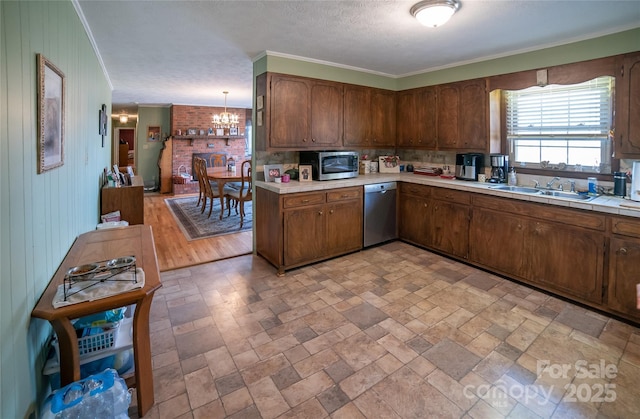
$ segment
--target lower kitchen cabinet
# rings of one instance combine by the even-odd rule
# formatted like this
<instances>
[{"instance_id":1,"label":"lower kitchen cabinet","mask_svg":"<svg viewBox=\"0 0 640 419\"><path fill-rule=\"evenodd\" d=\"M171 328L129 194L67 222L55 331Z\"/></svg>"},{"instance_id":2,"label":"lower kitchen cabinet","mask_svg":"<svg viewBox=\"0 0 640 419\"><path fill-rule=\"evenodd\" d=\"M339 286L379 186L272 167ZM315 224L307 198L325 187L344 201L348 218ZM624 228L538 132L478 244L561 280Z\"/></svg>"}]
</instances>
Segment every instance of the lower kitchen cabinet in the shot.
<instances>
[{"instance_id":1,"label":"lower kitchen cabinet","mask_svg":"<svg viewBox=\"0 0 640 419\"><path fill-rule=\"evenodd\" d=\"M469 251L469 260L474 263L491 268L499 273L523 279L526 275L525 268L526 255L525 250L525 223L521 216L511 215L498 210L483 208L473 208L469 231L469 241L471 245Z\"/></svg>"},{"instance_id":2,"label":"lower kitchen cabinet","mask_svg":"<svg viewBox=\"0 0 640 419\"><path fill-rule=\"evenodd\" d=\"M640 283L640 220L620 217L611 217L611 225L612 235L609 248L609 267L608 306L613 310L640 322L640 311L637 307L637 297L636 284Z\"/></svg>"},{"instance_id":3,"label":"lower kitchen cabinet","mask_svg":"<svg viewBox=\"0 0 640 419\"><path fill-rule=\"evenodd\" d=\"M401 189L399 214L400 212L399 225L400 237L407 241L465 259L467 258L469 245L468 231L469 219L469 194L457 191L418 185L410 185L402 184Z\"/></svg>"},{"instance_id":4,"label":"lower kitchen cabinet","mask_svg":"<svg viewBox=\"0 0 640 419\"><path fill-rule=\"evenodd\" d=\"M280 195L257 187L256 194L256 248L258 253L277 267L280 274L289 269L358 250L363 247L363 187L351 187L319 192L300 193Z\"/></svg>"},{"instance_id":5,"label":"lower kitchen cabinet","mask_svg":"<svg viewBox=\"0 0 640 419\"><path fill-rule=\"evenodd\" d=\"M474 205L469 230L471 247L470 252L470 261L492 270L552 291L587 302L601 304L603 299L605 241L605 215L587 213L583 211L478 195L473 198Z\"/></svg>"}]
</instances>

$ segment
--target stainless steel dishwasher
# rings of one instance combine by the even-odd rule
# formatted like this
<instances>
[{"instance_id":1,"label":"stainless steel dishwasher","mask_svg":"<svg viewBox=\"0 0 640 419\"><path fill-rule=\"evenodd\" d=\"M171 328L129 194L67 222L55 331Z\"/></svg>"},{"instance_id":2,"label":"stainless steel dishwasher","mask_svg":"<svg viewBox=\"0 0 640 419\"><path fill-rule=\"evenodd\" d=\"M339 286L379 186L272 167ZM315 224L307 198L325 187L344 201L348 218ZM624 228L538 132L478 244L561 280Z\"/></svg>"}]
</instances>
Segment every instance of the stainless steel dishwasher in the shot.
<instances>
[{"instance_id":1,"label":"stainless steel dishwasher","mask_svg":"<svg viewBox=\"0 0 640 419\"><path fill-rule=\"evenodd\" d=\"M396 231L396 191L397 187L396 182L388 182L384 183L364 185L364 246L366 247L397 238Z\"/></svg>"}]
</instances>

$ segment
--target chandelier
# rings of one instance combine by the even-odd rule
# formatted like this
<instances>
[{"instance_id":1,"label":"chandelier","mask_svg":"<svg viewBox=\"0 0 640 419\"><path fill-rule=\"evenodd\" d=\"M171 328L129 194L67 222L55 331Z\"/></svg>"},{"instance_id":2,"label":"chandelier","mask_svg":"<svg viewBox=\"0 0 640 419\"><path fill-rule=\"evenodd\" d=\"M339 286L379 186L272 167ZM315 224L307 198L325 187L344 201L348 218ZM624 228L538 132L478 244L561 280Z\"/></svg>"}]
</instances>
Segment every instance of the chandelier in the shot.
<instances>
[{"instance_id":1,"label":"chandelier","mask_svg":"<svg viewBox=\"0 0 640 419\"><path fill-rule=\"evenodd\" d=\"M232 114L227 111L227 99L228 91L224 91L223 94L225 95L224 106L224 112L218 114L214 114L212 121L216 128L236 128L239 122L239 118L237 114Z\"/></svg>"}]
</instances>

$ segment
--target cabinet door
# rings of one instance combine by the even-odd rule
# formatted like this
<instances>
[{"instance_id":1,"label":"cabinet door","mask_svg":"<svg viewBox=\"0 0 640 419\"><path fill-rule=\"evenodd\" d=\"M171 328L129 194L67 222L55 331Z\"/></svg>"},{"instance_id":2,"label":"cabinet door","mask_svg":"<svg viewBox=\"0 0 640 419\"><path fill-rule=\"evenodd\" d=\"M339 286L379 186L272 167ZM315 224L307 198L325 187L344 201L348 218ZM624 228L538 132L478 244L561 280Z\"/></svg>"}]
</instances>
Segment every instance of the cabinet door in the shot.
<instances>
[{"instance_id":1,"label":"cabinet door","mask_svg":"<svg viewBox=\"0 0 640 419\"><path fill-rule=\"evenodd\" d=\"M396 143L396 105L395 92L377 89L371 91L371 97L370 116L371 120L370 127L370 144L374 147L393 147Z\"/></svg>"},{"instance_id":2,"label":"cabinet door","mask_svg":"<svg viewBox=\"0 0 640 419\"><path fill-rule=\"evenodd\" d=\"M431 209L427 222L429 226L427 229L430 235L430 246L443 252L466 259L468 256L469 242L468 238L469 218L469 206L438 200L432 200Z\"/></svg>"},{"instance_id":3,"label":"cabinet door","mask_svg":"<svg viewBox=\"0 0 640 419\"><path fill-rule=\"evenodd\" d=\"M486 93L485 84L485 80L474 80L462 84L460 91L460 114L459 146L467 150L471 150L484 151L488 149L487 111L488 105L488 97Z\"/></svg>"},{"instance_id":4,"label":"cabinet door","mask_svg":"<svg viewBox=\"0 0 640 419\"><path fill-rule=\"evenodd\" d=\"M297 147L311 143L309 130L310 122L310 85L303 79L274 76L271 82L270 137L270 147Z\"/></svg>"},{"instance_id":5,"label":"cabinet door","mask_svg":"<svg viewBox=\"0 0 640 419\"><path fill-rule=\"evenodd\" d=\"M311 141L304 141L304 145L312 147L339 147L342 145L343 127L343 85L338 83L326 83L313 81L311 87L311 100L310 131ZM289 119L295 119L296 113L290 113Z\"/></svg>"},{"instance_id":6,"label":"cabinet door","mask_svg":"<svg viewBox=\"0 0 640 419\"><path fill-rule=\"evenodd\" d=\"M428 229L427 219L430 211L429 199L413 195L400 194L399 200L398 225L400 238L419 245L427 246L429 242L430 233Z\"/></svg>"},{"instance_id":7,"label":"cabinet door","mask_svg":"<svg viewBox=\"0 0 640 419\"><path fill-rule=\"evenodd\" d=\"M609 282L608 293L608 306L617 311L631 316L636 319L640 319L640 311L637 307L637 299L636 284L640 282L639 274L640 270L640 240L634 239L622 239L613 237L610 242Z\"/></svg>"},{"instance_id":8,"label":"cabinet door","mask_svg":"<svg viewBox=\"0 0 640 419\"><path fill-rule=\"evenodd\" d=\"M526 222L521 216L510 215L503 212L485 209L473 208L469 232L469 240L471 244L469 251L469 258L471 262L477 263L495 270L501 273L521 278L525 275L524 263L528 256L524 253Z\"/></svg>"},{"instance_id":9,"label":"cabinet door","mask_svg":"<svg viewBox=\"0 0 640 419\"><path fill-rule=\"evenodd\" d=\"M315 260L321 258L325 253L326 244L325 237L325 205L319 205L284 211L284 266L291 266Z\"/></svg>"},{"instance_id":10,"label":"cabinet door","mask_svg":"<svg viewBox=\"0 0 640 419\"><path fill-rule=\"evenodd\" d=\"M344 146L368 146L370 141L369 134L372 121L370 102L370 89L358 86L346 86L344 98Z\"/></svg>"},{"instance_id":11,"label":"cabinet door","mask_svg":"<svg viewBox=\"0 0 640 419\"><path fill-rule=\"evenodd\" d=\"M616 157L621 158L627 157L636 158L640 156L640 112L640 53L624 57L621 67L621 71L616 78L616 95L617 99L616 114L615 151Z\"/></svg>"},{"instance_id":12,"label":"cabinet door","mask_svg":"<svg viewBox=\"0 0 640 419\"><path fill-rule=\"evenodd\" d=\"M360 201L351 200L347 200L327 205L326 209L327 227L327 256L337 255L361 249L363 245L363 209Z\"/></svg>"},{"instance_id":13,"label":"cabinet door","mask_svg":"<svg viewBox=\"0 0 640 419\"><path fill-rule=\"evenodd\" d=\"M459 124L460 93L458 84L439 85L437 100L437 127L438 147L442 149L453 149L458 148L459 132Z\"/></svg>"},{"instance_id":14,"label":"cabinet door","mask_svg":"<svg viewBox=\"0 0 640 419\"><path fill-rule=\"evenodd\" d=\"M418 101L415 88L414 90L403 91L398 93L397 97L396 120L396 135L398 146L405 147L415 147L418 143L418 137L417 130L419 122L418 109Z\"/></svg>"},{"instance_id":15,"label":"cabinet door","mask_svg":"<svg viewBox=\"0 0 640 419\"><path fill-rule=\"evenodd\" d=\"M546 288L552 289L595 303L601 303L603 291L603 270L605 239L603 233L555 223L549 223L541 221L532 221L530 225L531 229L526 249L529 263L528 269L530 281L542 284Z\"/></svg>"},{"instance_id":16,"label":"cabinet door","mask_svg":"<svg viewBox=\"0 0 640 419\"><path fill-rule=\"evenodd\" d=\"M436 140L437 122L436 118L437 110L437 99L435 87L428 87L427 88L415 89L398 93L397 97L396 118L397 145L401 147L420 148L428 148L432 149L436 147Z\"/></svg>"}]
</instances>

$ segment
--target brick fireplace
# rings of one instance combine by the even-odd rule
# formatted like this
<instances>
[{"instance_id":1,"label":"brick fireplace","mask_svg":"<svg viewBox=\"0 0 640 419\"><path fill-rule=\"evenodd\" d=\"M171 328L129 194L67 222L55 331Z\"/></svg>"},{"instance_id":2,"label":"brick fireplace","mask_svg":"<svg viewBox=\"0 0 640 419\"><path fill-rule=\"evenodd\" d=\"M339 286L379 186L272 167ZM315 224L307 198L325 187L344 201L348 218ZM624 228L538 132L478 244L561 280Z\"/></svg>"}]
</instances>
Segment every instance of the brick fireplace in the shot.
<instances>
[{"instance_id":1,"label":"brick fireplace","mask_svg":"<svg viewBox=\"0 0 640 419\"><path fill-rule=\"evenodd\" d=\"M228 112L239 114L238 137L228 135L221 137L209 134L209 128L213 128L211 121L213 114L219 114L225 108L200 106L173 105L171 111L171 130L174 135L171 140L171 177L176 176L186 171L193 176L193 155L226 154L226 159L233 158L238 164L245 159L245 125L247 117L251 118L251 109L241 109L227 108ZM173 194L192 193L198 191L198 181L193 181L183 184L173 184ZM190 130L195 130L195 135L188 134ZM179 129L182 135L177 135ZM167 157L161 156L162 161ZM165 177L161 172L161 178Z\"/></svg>"}]
</instances>

